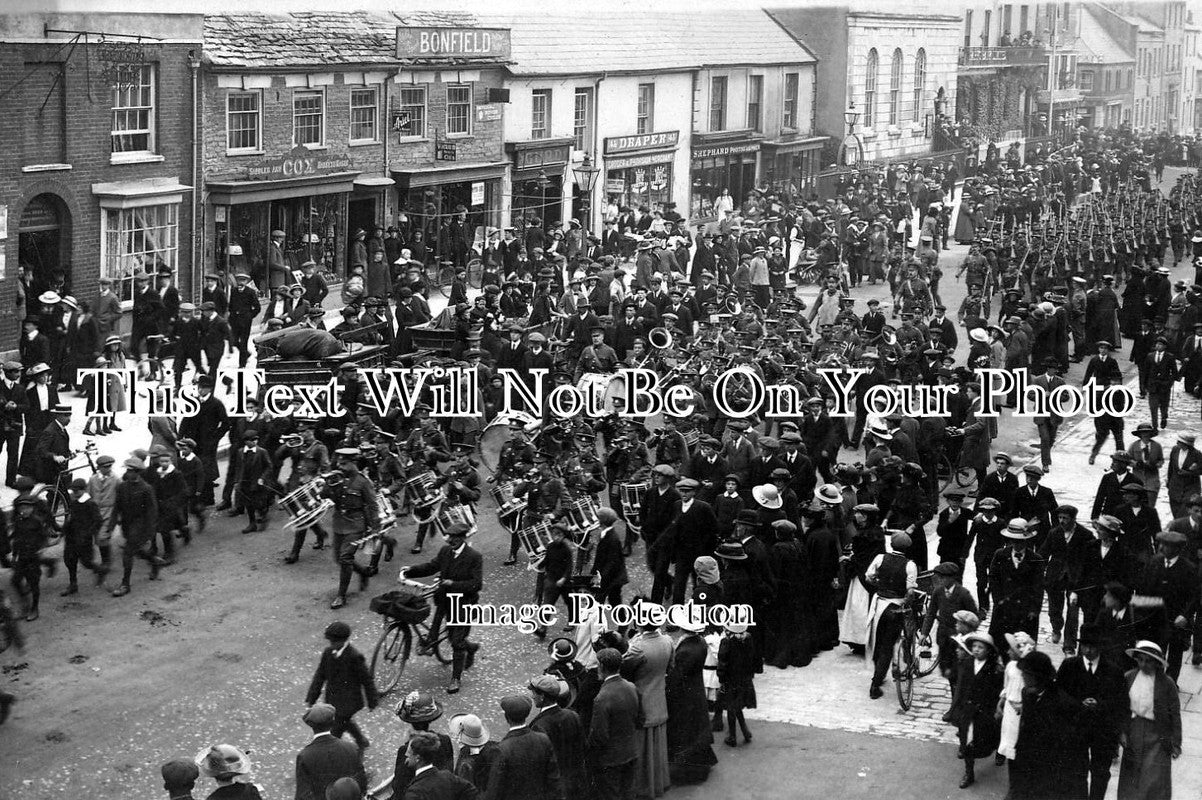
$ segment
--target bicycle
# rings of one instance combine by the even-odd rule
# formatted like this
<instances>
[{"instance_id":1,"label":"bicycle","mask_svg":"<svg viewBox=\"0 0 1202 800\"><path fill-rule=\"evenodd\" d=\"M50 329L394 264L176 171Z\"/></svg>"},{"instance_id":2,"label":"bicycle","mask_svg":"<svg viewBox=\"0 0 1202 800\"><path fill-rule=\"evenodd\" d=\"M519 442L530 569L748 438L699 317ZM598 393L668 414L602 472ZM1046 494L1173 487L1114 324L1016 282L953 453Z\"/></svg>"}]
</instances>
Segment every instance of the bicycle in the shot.
<instances>
[{"instance_id":1,"label":"bicycle","mask_svg":"<svg viewBox=\"0 0 1202 800\"><path fill-rule=\"evenodd\" d=\"M895 644L892 662L892 675L899 704L903 711L908 711L912 704L914 679L929 676L938 666L938 655L936 646L922 644L921 630L922 620L929 602L933 573L928 572L918 575L919 587L909 594L903 604L903 629Z\"/></svg>"},{"instance_id":2,"label":"bicycle","mask_svg":"<svg viewBox=\"0 0 1202 800\"><path fill-rule=\"evenodd\" d=\"M430 626L424 622L429 616L432 608L429 600L437 590L436 586L401 578L398 585L417 591L394 590L371 600L371 610L384 617L384 628L373 651L370 667L371 674L380 694L387 695L398 685L413 651L415 635L418 643L417 655L433 655L441 664L451 664L451 657L446 624L441 625L437 638L430 640Z\"/></svg>"},{"instance_id":3,"label":"bicycle","mask_svg":"<svg viewBox=\"0 0 1202 800\"><path fill-rule=\"evenodd\" d=\"M427 277L432 279L433 284L443 297L449 297L451 292L451 288L455 278L456 271L453 261L444 260L440 262L438 268L431 277L428 273Z\"/></svg>"},{"instance_id":4,"label":"bicycle","mask_svg":"<svg viewBox=\"0 0 1202 800\"><path fill-rule=\"evenodd\" d=\"M84 465L69 467L69 460L83 454L87 459L87 465L94 473L96 469L93 457L99 452L94 440L88 440L83 448L72 452L64 468L60 470L53 485L48 485L45 491L45 500L49 509L52 532L48 541L48 546L52 546L60 541L63 535L63 529L69 515L70 496L65 487L69 486L69 477L73 472L84 469Z\"/></svg>"},{"instance_id":5,"label":"bicycle","mask_svg":"<svg viewBox=\"0 0 1202 800\"><path fill-rule=\"evenodd\" d=\"M963 431L959 429L949 428L946 433L947 440L938 460L936 471L938 480L939 491L943 492L953 481L959 488L967 488L973 485L976 480L975 471L965 466L956 466L959 460L963 442Z\"/></svg>"}]
</instances>

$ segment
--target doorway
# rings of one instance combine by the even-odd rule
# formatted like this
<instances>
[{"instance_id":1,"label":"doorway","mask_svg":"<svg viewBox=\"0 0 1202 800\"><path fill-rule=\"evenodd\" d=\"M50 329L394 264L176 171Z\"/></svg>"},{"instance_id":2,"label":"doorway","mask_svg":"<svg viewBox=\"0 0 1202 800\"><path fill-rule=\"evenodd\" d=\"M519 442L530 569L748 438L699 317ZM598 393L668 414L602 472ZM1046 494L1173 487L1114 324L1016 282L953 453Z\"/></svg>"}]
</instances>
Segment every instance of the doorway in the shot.
<instances>
[{"instance_id":1,"label":"doorway","mask_svg":"<svg viewBox=\"0 0 1202 800\"><path fill-rule=\"evenodd\" d=\"M19 262L22 268L28 267L32 272L31 293L35 296L57 284L56 275L61 275L64 288L69 291L71 283L70 266L70 223L69 212L60 198L55 195L47 193L34 197L23 209L19 224Z\"/></svg>"}]
</instances>

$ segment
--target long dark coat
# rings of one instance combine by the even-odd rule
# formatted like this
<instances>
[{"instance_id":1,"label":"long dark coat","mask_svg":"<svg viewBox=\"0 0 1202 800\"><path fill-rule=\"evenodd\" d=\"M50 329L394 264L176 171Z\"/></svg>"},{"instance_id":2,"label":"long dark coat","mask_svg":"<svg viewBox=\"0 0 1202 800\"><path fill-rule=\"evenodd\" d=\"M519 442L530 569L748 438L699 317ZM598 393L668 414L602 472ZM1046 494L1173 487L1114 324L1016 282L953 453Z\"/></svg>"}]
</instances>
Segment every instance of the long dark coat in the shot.
<instances>
[{"instance_id":1,"label":"long dark coat","mask_svg":"<svg viewBox=\"0 0 1202 800\"><path fill-rule=\"evenodd\" d=\"M669 716L666 729L670 775L673 784L697 783L707 779L710 767L718 762L712 748L713 736L702 675L708 649L705 640L698 635L686 634L677 644L672 666L666 676L665 690Z\"/></svg>"}]
</instances>

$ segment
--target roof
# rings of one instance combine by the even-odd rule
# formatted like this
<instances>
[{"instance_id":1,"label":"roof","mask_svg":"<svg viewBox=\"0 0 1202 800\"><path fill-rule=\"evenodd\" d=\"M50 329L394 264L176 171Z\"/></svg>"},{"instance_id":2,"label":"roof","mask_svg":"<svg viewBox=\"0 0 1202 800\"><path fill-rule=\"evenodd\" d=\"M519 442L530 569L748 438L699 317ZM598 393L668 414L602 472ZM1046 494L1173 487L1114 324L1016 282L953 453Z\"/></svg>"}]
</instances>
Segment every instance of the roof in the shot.
<instances>
[{"instance_id":1,"label":"roof","mask_svg":"<svg viewBox=\"0 0 1202 800\"><path fill-rule=\"evenodd\" d=\"M719 14L655 9L653 30L648 28L648 18L618 9L598 7L590 10L586 20L562 11L527 15L478 14L481 24L487 27L506 27L512 30L512 63L508 69L517 76L639 72L685 71L708 67L754 64L796 64L817 62L813 53L784 30L761 9L725 9Z\"/></svg>"},{"instance_id":2,"label":"roof","mask_svg":"<svg viewBox=\"0 0 1202 800\"><path fill-rule=\"evenodd\" d=\"M1115 14L1130 24L1137 27L1140 33L1159 34L1163 34L1165 30L1158 25L1142 16L1131 14L1124 14L1115 12Z\"/></svg>"},{"instance_id":3,"label":"roof","mask_svg":"<svg viewBox=\"0 0 1202 800\"><path fill-rule=\"evenodd\" d=\"M1115 38L1097 19L1088 4L1080 16L1080 32L1075 46L1079 53L1095 63L1115 63L1135 61L1135 54L1129 51L1123 42Z\"/></svg>"},{"instance_id":4,"label":"roof","mask_svg":"<svg viewBox=\"0 0 1202 800\"><path fill-rule=\"evenodd\" d=\"M474 15L452 12L418 11L403 13L377 13L362 11L339 12L299 12L283 14L230 14L205 16L204 56L216 67L267 68L283 68L303 66L372 65L396 65L396 27L401 26L479 26Z\"/></svg>"}]
</instances>

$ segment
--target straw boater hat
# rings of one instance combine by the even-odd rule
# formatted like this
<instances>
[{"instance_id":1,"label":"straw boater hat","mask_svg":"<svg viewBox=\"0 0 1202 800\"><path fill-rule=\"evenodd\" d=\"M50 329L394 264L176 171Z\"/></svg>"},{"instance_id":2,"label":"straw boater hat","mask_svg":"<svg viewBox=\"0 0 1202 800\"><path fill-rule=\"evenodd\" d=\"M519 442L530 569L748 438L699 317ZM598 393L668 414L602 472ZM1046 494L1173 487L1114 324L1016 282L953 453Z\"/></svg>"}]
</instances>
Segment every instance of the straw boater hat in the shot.
<instances>
[{"instance_id":1,"label":"straw boater hat","mask_svg":"<svg viewBox=\"0 0 1202 800\"><path fill-rule=\"evenodd\" d=\"M1152 641L1144 640L1139 640L1134 647L1125 651L1128 656L1134 658L1136 654L1147 656L1155 660L1160 664L1162 668L1167 668L1167 661L1160 646Z\"/></svg>"},{"instance_id":2,"label":"straw boater hat","mask_svg":"<svg viewBox=\"0 0 1202 800\"><path fill-rule=\"evenodd\" d=\"M1026 520L1019 518L1014 518L1009 521L1006 530L1001 534L1006 538L1018 540L1028 540L1035 537L1035 532L1029 530L1029 525Z\"/></svg>"},{"instance_id":3,"label":"straw boater hat","mask_svg":"<svg viewBox=\"0 0 1202 800\"><path fill-rule=\"evenodd\" d=\"M782 501L780 497L779 491L775 485L768 484L753 487L752 492L753 497L758 504L768 509L779 509L782 505Z\"/></svg>"}]
</instances>

